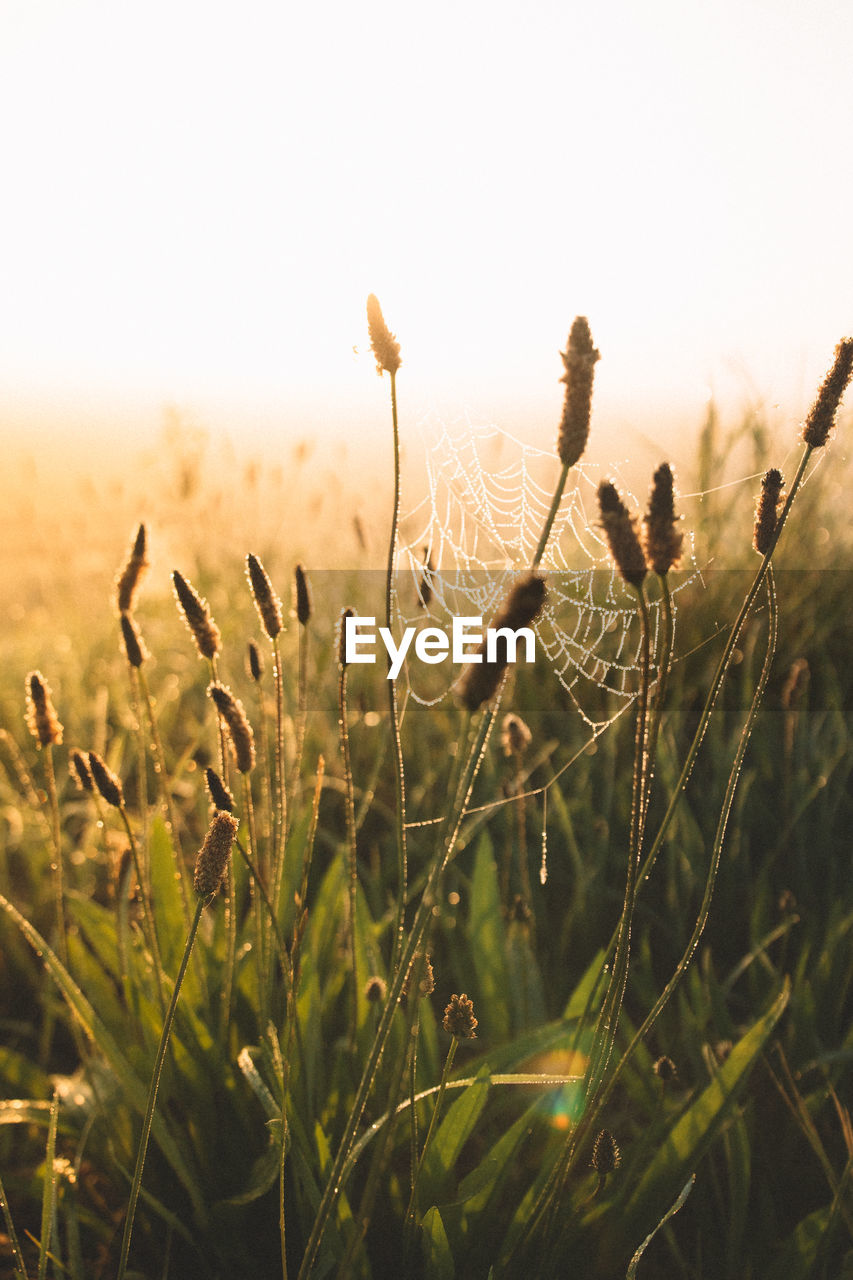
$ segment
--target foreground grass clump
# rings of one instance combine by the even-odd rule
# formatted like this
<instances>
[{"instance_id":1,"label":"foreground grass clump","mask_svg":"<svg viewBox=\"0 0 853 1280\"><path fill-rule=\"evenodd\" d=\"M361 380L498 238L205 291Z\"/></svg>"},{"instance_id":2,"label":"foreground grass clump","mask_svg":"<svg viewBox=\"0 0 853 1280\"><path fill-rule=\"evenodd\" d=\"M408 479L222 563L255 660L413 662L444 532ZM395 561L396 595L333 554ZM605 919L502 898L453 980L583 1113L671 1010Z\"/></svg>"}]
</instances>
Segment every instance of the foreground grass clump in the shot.
<instances>
[{"instance_id":1,"label":"foreground grass clump","mask_svg":"<svg viewBox=\"0 0 853 1280\"><path fill-rule=\"evenodd\" d=\"M591 1276L837 1276L853 1259L853 1132L849 1116L853 898L845 851L851 817L850 676L838 630L847 626L847 579L774 572L801 481L826 443L853 364L853 342L843 342L804 428L802 453L787 486L775 467L765 471L756 511L718 512L695 536L708 545L736 530L755 568L689 584L672 605L684 540L671 468L657 468L642 522L610 480L600 482L596 523L614 565L601 589L634 613L639 641L632 711L590 742L577 739L566 696L544 663L512 670L506 647L455 674L454 696L424 708L408 699L406 676L349 663L339 624L350 609L395 627L400 503L397 386L401 349L372 297L367 320L379 371L390 376L395 479L385 574L322 574L248 555L212 574L171 573L177 608L149 591L149 528L140 525L114 585L104 582L103 631L92 631L64 672L6 673L2 688L2 1003L0 1188L12 1274L92 1276ZM575 320L564 357L566 394L553 499L530 564L521 566L492 622L514 629L535 625L554 605L548 545L570 473L586 447L597 353L586 320Z\"/></svg>"}]
</instances>

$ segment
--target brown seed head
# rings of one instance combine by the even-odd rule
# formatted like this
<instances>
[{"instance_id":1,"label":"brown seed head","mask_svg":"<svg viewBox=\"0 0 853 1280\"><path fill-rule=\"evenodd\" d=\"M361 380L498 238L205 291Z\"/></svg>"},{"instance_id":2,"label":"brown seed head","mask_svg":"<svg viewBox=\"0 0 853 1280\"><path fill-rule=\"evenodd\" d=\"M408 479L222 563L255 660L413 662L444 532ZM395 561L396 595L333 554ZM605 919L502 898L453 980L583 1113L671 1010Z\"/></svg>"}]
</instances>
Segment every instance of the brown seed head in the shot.
<instances>
[{"instance_id":1,"label":"brown seed head","mask_svg":"<svg viewBox=\"0 0 853 1280\"><path fill-rule=\"evenodd\" d=\"M71 752L69 771L78 790L93 793L95 788L87 757L82 751L76 749Z\"/></svg>"},{"instance_id":2,"label":"brown seed head","mask_svg":"<svg viewBox=\"0 0 853 1280\"><path fill-rule=\"evenodd\" d=\"M248 641L247 652L248 669L251 679L257 683L262 679L264 672L264 666L262 657L259 649L257 645L254 641Z\"/></svg>"},{"instance_id":3,"label":"brown seed head","mask_svg":"<svg viewBox=\"0 0 853 1280\"><path fill-rule=\"evenodd\" d=\"M601 481L598 490L598 497L601 520L612 558L618 571L624 580L637 588L641 586L647 571L646 562L638 535L636 518L631 516L611 481Z\"/></svg>"},{"instance_id":4,"label":"brown seed head","mask_svg":"<svg viewBox=\"0 0 853 1280\"><path fill-rule=\"evenodd\" d=\"M756 509L753 542L754 549L761 555L765 555L772 545L777 525L779 508L784 481L781 472L775 468L771 468L764 475Z\"/></svg>"},{"instance_id":5,"label":"brown seed head","mask_svg":"<svg viewBox=\"0 0 853 1280\"><path fill-rule=\"evenodd\" d=\"M348 665L346 659L345 630L347 619L355 616L354 611L350 608L346 608L341 615L338 628L338 664L343 670Z\"/></svg>"},{"instance_id":6,"label":"brown seed head","mask_svg":"<svg viewBox=\"0 0 853 1280\"><path fill-rule=\"evenodd\" d=\"M196 860L194 872L194 890L201 898L207 898L216 893L221 885L230 856L233 843L239 824L229 812L217 811L213 817Z\"/></svg>"},{"instance_id":7,"label":"brown seed head","mask_svg":"<svg viewBox=\"0 0 853 1280\"><path fill-rule=\"evenodd\" d=\"M200 597L187 580L177 570L172 573L173 584L178 602L201 657L211 660L218 654L220 647L220 632L212 619L207 601Z\"/></svg>"},{"instance_id":8,"label":"brown seed head","mask_svg":"<svg viewBox=\"0 0 853 1280\"><path fill-rule=\"evenodd\" d=\"M387 990L387 985L384 979L378 976L371 976L365 984L364 992L366 1000L370 1003L378 1004L383 1002L385 998Z\"/></svg>"},{"instance_id":9,"label":"brown seed head","mask_svg":"<svg viewBox=\"0 0 853 1280\"><path fill-rule=\"evenodd\" d=\"M128 559L116 580L117 606L120 613L131 612L134 607L136 595L142 578L149 564L146 552L146 529L144 524L140 524L134 539Z\"/></svg>"},{"instance_id":10,"label":"brown seed head","mask_svg":"<svg viewBox=\"0 0 853 1280\"><path fill-rule=\"evenodd\" d=\"M96 752L89 752L88 757L89 768L96 787L98 791L107 804L118 809L122 809L124 805L123 789L119 778L109 768Z\"/></svg>"},{"instance_id":11,"label":"brown seed head","mask_svg":"<svg viewBox=\"0 0 853 1280\"><path fill-rule=\"evenodd\" d=\"M420 967L420 977L418 985L418 993L420 997L428 997L434 990L435 984L433 967L430 955L417 952L413 960L412 965L404 980L402 990L403 995L408 996L411 982L416 970Z\"/></svg>"},{"instance_id":12,"label":"brown seed head","mask_svg":"<svg viewBox=\"0 0 853 1280\"><path fill-rule=\"evenodd\" d=\"M242 704L227 687L220 683L214 682L208 686L208 691L228 730L234 750L238 771L245 774L251 771L255 763L255 753L253 732Z\"/></svg>"},{"instance_id":13,"label":"brown seed head","mask_svg":"<svg viewBox=\"0 0 853 1280\"><path fill-rule=\"evenodd\" d=\"M390 331L384 319L379 302L375 295L369 294L367 302L367 314L370 343L377 363L377 372L381 375L385 370L394 375L401 364L400 345Z\"/></svg>"},{"instance_id":14,"label":"brown seed head","mask_svg":"<svg viewBox=\"0 0 853 1280\"><path fill-rule=\"evenodd\" d=\"M283 627L281 603L264 568L256 556L250 553L247 557L247 570L254 601L264 629L272 641L279 635Z\"/></svg>"},{"instance_id":15,"label":"brown seed head","mask_svg":"<svg viewBox=\"0 0 853 1280\"><path fill-rule=\"evenodd\" d=\"M666 1084L676 1078L677 1070L674 1062L668 1055L664 1055L655 1061L652 1068L655 1074L661 1079L662 1083Z\"/></svg>"},{"instance_id":16,"label":"brown seed head","mask_svg":"<svg viewBox=\"0 0 853 1280\"><path fill-rule=\"evenodd\" d=\"M802 436L805 443L813 448L824 446L834 423L836 413L842 397L853 375L853 338L844 338L837 344L835 351L835 359L832 367L826 376L804 426Z\"/></svg>"},{"instance_id":17,"label":"brown seed head","mask_svg":"<svg viewBox=\"0 0 853 1280\"><path fill-rule=\"evenodd\" d=\"M505 756L521 756L527 748L532 740L532 733L521 717L514 713L508 713L503 719L501 731L501 742Z\"/></svg>"},{"instance_id":18,"label":"brown seed head","mask_svg":"<svg viewBox=\"0 0 853 1280\"><path fill-rule=\"evenodd\" d=\"M483 660L479 663L472 663L465 667L454 687L455 694L466 708L473 713L484 703L490 700L496 693L509 660L509 653L506 637L498 635L496 645L496 657L492 662L485 659L486 646L485 637L478 650ZM530 625L538 616L545 602L547 592L544 579L531 572L515 583L491 624L495 631L517 631Z\"/></svg>"},{"instance_id":19,"label":"brown seed head","mask_svg":"<svg viewBox=\"0 0 853 1280\"><path fill-rule=\"evenodd\" d=\"M128 663L135 668L141 667L148 655L138 628L130 613L122 612L120 620L123 642Z\"/></svg>"},{"instance_id":20,"label":"brown seed head","mask_svg":"<svg viewBox=\"0 0 853 1280\"><path fill-rule=\"evenodd\" d=\"M311 599L305 572L301 564L296 564L294 571L294 586L297 620L302 627L307 626L312 614Z\"/></svg>"},{"instance_id":21,"label":"brown seed head","mask_svg":"<svg viewBox=\"0 0 853 1280\"><path fill-rule=\"evenodd\" d=\"M600 359L600 352L594 347L587 318L580 316L575 318L570 331L566 352L560 354L566 371L560 381L566 384L563 413L559 428L557 449L560 460L564 466L574 466L585 451L589 433L592 394L595 363Z\"/></svg>"},{"instance_id":22,"label":"brown seed head","mask_svg":"<svg viewBox=\"0 0 853 1280\"><path fill-rule=\"evenodd\" d=\"M442 1024L445 1030L458 1039L465 1039L476 1038L476 1029L478 1021L474 1014L473 1002L464 993L460 995L454 994L446 1007Z\"/></svg>"},{"instance_id":23,"label":"brown seed head","mask_svg":"<svg viewBox=\"0 0 853 1280\"><path fill-rule=\"evenodd\" d=\"M678 529L678 518L675 513L673 491L674 487L673 474L669 463L663 463L655 472L646 516L643 523L643 543L647 564L655 573L662 577L678 564L682 552L683 536Z\"/></svg>"},{"instance_id":24,"label":"brown seed head","mask_svg":"<svg viewBox=\"0 0 853 1280\"><path fill-rule=\"evenodd\" d=\"M50 688L40 671L32 671L27 675L25 683L26 695L26 722L29 730L42 747L60 745L63 740L63 728L53 705Z\"/></svg>"},{"instance_id":25,"label":"brown seed head","mask_svg":"<svg viewBox=\"0 0 853 1280\"><path fill-rule=\"evenodd\" d=\"M233 813L235 806L234 797L223 782L219 774L209 766L205 770L205 776L207 787L213 806L217 810Z\"/></svg>"},{"instance_id":26,"label":"brown seed head","mask_svg":"<svg viewBox=\"0 0 853 1280\"><path fill-rule=\"evenodd\" d=\"M621 1153L611 1132L606 1129L602 1129L597 1136L594 1145L592 1157L592 1166L601 1177L605 1177L619 1167L621 1160Z\"/></svg>"}]
</instances>

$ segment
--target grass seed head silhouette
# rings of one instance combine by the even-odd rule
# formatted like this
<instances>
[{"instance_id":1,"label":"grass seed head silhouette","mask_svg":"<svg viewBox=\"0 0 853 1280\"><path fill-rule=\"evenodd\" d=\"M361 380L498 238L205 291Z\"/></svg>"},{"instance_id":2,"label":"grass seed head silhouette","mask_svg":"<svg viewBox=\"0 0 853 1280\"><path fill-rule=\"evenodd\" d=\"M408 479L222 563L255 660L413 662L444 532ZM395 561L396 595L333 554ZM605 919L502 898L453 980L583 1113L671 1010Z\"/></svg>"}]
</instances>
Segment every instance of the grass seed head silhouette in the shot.
<instances>
[{"instance_id":1,"label":"grass seed head silhouette","mask_svg":"<svg viewBox=\"0 0 853 1280\"><path fill-rule=\"evenodd\" d=\"M593 343L587 317L579 316L574 319L569 335L566 352L561 353L565 371L561 380L566 386L563 411L559 428L557 451L561 462L565 467L575 466L585 450L589 433L594 372L594 368L601 355Z\"/></svg>"},{"instance_id":2,"label":"grass seed head silhouette","mask_svg":"<svg viewBox=\"0 0 853 1280\"><path fill-rule=\"evenodd\" d=\"M60 745L63 740L63 727L57 716L52 700L50 688L40 671L31 671L26 678L26 721L29 731L42 747Z\"/></svg>"},{"instance_id":3,"label":"grass seed head silhouette","mask_svg":"<svg viewBox=\"0 0 853 1280\"><path fill-rule=\"evenodd\" d=\"M674 478L670 465L664 462L654 473L647 512L643 524L643 544L647 565L659 576L664 577L672 567L677 567L682 553L683 536L678 527L679 519L676 515L674 504Z\"/></svg>"},{"instance_id":4,"label":"grass seed head silhouette","mask_svg":"<svg viewBox=\"0 0 853 1280\"><path fill-rule=\"evenodd\" d=\"M399 343L389 329L384 319L380 305L375 295L369 294L367 302L367 314L370 343L376 360L377 370L380 376L385 371L395 375L401 363Z\"/></svg>"},{"instance_id":5,"label":"grass seed head silhouette","mask_svg":"<svg viewBox=\"0 0 853 1280\"><path fill-rule=\"evenodd\" d=\"M629 512L611 481L601 481L598 490L598 498L601 521L612 559L623 580L639 589L647 573L647 565L637 531L636 519Z\"/></svg>"}]
</instances>

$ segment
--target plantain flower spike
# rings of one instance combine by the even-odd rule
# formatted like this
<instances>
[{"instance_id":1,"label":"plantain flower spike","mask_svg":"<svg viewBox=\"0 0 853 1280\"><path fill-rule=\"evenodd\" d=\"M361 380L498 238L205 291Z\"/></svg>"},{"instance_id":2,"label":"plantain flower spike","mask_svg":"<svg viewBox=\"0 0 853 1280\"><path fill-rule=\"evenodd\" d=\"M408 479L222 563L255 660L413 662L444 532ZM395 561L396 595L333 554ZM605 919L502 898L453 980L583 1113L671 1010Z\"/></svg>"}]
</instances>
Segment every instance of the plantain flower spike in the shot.
<instances>
[{"instance_id":1,"label":"plantain flower spike","mask_svg":"<svg viewBox=\"0 0 853 1280\"><path fill-rule=\"evenodd\" d=\"M50 686L39 671L31 671L26 678L26 723L31 733L38 741L41 747L60 745L63 740L63 726L59 720L52 701Z\"/></svg>"},{"instance_id":2,"label":"plantain flower spike","mask_svg":"<svg viewBox=\"0 0 853 1280\"><path fill-rule=\"evenodd\" d=\"M379 375L386 371L394 375L401 365L400 346L386 324L378 300L374 294L369 294L367 302L367 314L370 343L376 360Z\"/></svg>"},{"instance_id":3,"label":"plantain flower spike","mask_svg":"<svg viewBox=\"0 0 853 1280\"><path fill-rule=\"evenodd\" d=\"M600 352L594 347L587 318L579 315L572 324L565 353L561 353L565 371L561 380L566 386L563 412L559 428L557 450L561 463L566 467L574 466L583 454L588 440L595 363L600 359Z\"/></svg>"},{"instance_id":4,"label":"plantain flower spike","mask_svg":"<svg viewBox=\"0 0 853 1280\"><path fill-rule=\"evenodd\" d=\"M635 518L631 515L611 481L601 481L598 491L598 498L601 520L612 558L622 579L639 590L647 573L646 561L638 535Z\"/></svg>"},{"instance_id":5,"label":"plantain flower spike","mask_svg":"<svg viewBox=\"0 0 853 1280\"><path fill-rule=\"evenodd\" d=\"M753 546L756 552L763 556L770 550L776 530L778 519L778 511L784 482L781 472L775 468L771 468L764 475L756 510L753 541Z\"/></svg>"},{"instance_id":6,"label":"plantain flower spike","mask_svg":"<svg viewBox=\"0 0 853 1280\"><path fill-rule=\"evenodd\" d=\"M221 885L231 853L232 846L238 827L238 822L229 812L217 811L213 817L196 860L194 872L194 890L199 897L208 898L215 894Z\"/></svg>"},{"instance_id":7,"label":"plantain flower spike","mask_svg":"<svg viewBox=\"0 0 853 1280\"><path fill-rule=\"evenodd\" d=\"M836 413L842 397L853 375L853 338L848 337L841 340L836 347L834 363L820 388L815 402L807 418L802 435L804 442L812 448L817 448L825 445L834 423Z\"/></svg>"},{"instance_id":8,"label":"plantain flower spike","mask_svg":"<svg viewBox=\"0 0 853 1280\"><path fill-rule=\"evenodd\" d=\"M646 516L643 523L643 545L648 566L661 577L665 576L671 568L676 567L681 556L684 537L678 528L678 518L675 513L673 492L674 486L673 474L669 463L663 463L655 472Z\"/></svg>"}]
</instances>

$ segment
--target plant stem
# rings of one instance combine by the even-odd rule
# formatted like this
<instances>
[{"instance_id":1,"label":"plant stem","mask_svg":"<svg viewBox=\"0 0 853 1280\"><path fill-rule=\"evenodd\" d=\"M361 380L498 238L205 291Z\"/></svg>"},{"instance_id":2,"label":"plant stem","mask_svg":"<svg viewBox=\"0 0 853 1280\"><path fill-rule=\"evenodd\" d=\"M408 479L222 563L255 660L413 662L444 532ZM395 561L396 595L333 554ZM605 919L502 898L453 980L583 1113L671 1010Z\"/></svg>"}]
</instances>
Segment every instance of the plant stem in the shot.
<instances>
[{"instance_id":1,"label":"plant stem","mask_svg":"<svg viewBox=\"0 0 853 1280\"><path fill-rule=\"evenodd\" d=\"M160 1079L180 992L204 906L204 899L199 897L191 924L184 952L163 1026L149 1089L147 1107L140 1139L122 1241L117 1280L124 1280L126 1271L131 1238L145 1159L152 1126Z\"/></svg>"},{"instance_id":2,"label":"plant stem","mask_svg":"<svg viewBox=\"0 0 853 1280\"><path fill-rule=\"evenodd\" d=\"M407 860L405 819L406 807L404 764L400 732L396 688L396 681L388 678L389 715L394 763L396 799L395 826L398 866L398 893L391 970L395 968L402 950L405 912L407 896ZM390 378L394 459L394 502L387 564L385 626L391 631L393 612L393 583L396 558L400 503L400 454L395 371L390 371ZM388 664L390 674L391 658L389 653Z\"/></svg>"},{"instance_id":3,"label":"plant stem","mask_svg":"<svg viewBox=\"0 0 853 1280\"><path fill-rule=\"evenodd\" d=\"M44 748L45 769L50 817L50 826L54 855L53 871L60 955L63 964L68 964L67 942L67 929L64 906L64 893L60 819L52 745L48 742Z\"/></svg>"},{"instance_id":4,"label":"plant stem","mask_svg":"<svg viewBox=\"0 0 853 1280\"><path fill-rule=\"evenodd\" d=\"M530 567L535 571L540 564L544 554L562 497L567 479L569 469L568 465L562 465L561 472L555 490L547 517Z\"/></svg>"},{"instance_id":5,"label":"plant stem","mask_svg":"<svg viewBox=\"0 0 853 1280\"><path fill-rule=\"evenodd\" d=\"M437 1122L459 1041L455 1034L452 1038L444 1064L437 1097L422 1150L416 1168L404 1224L404 1229L409 1232L413 1226L417 1211L417 1202L418 1182Z\"/></svg>"}]
</instances>

